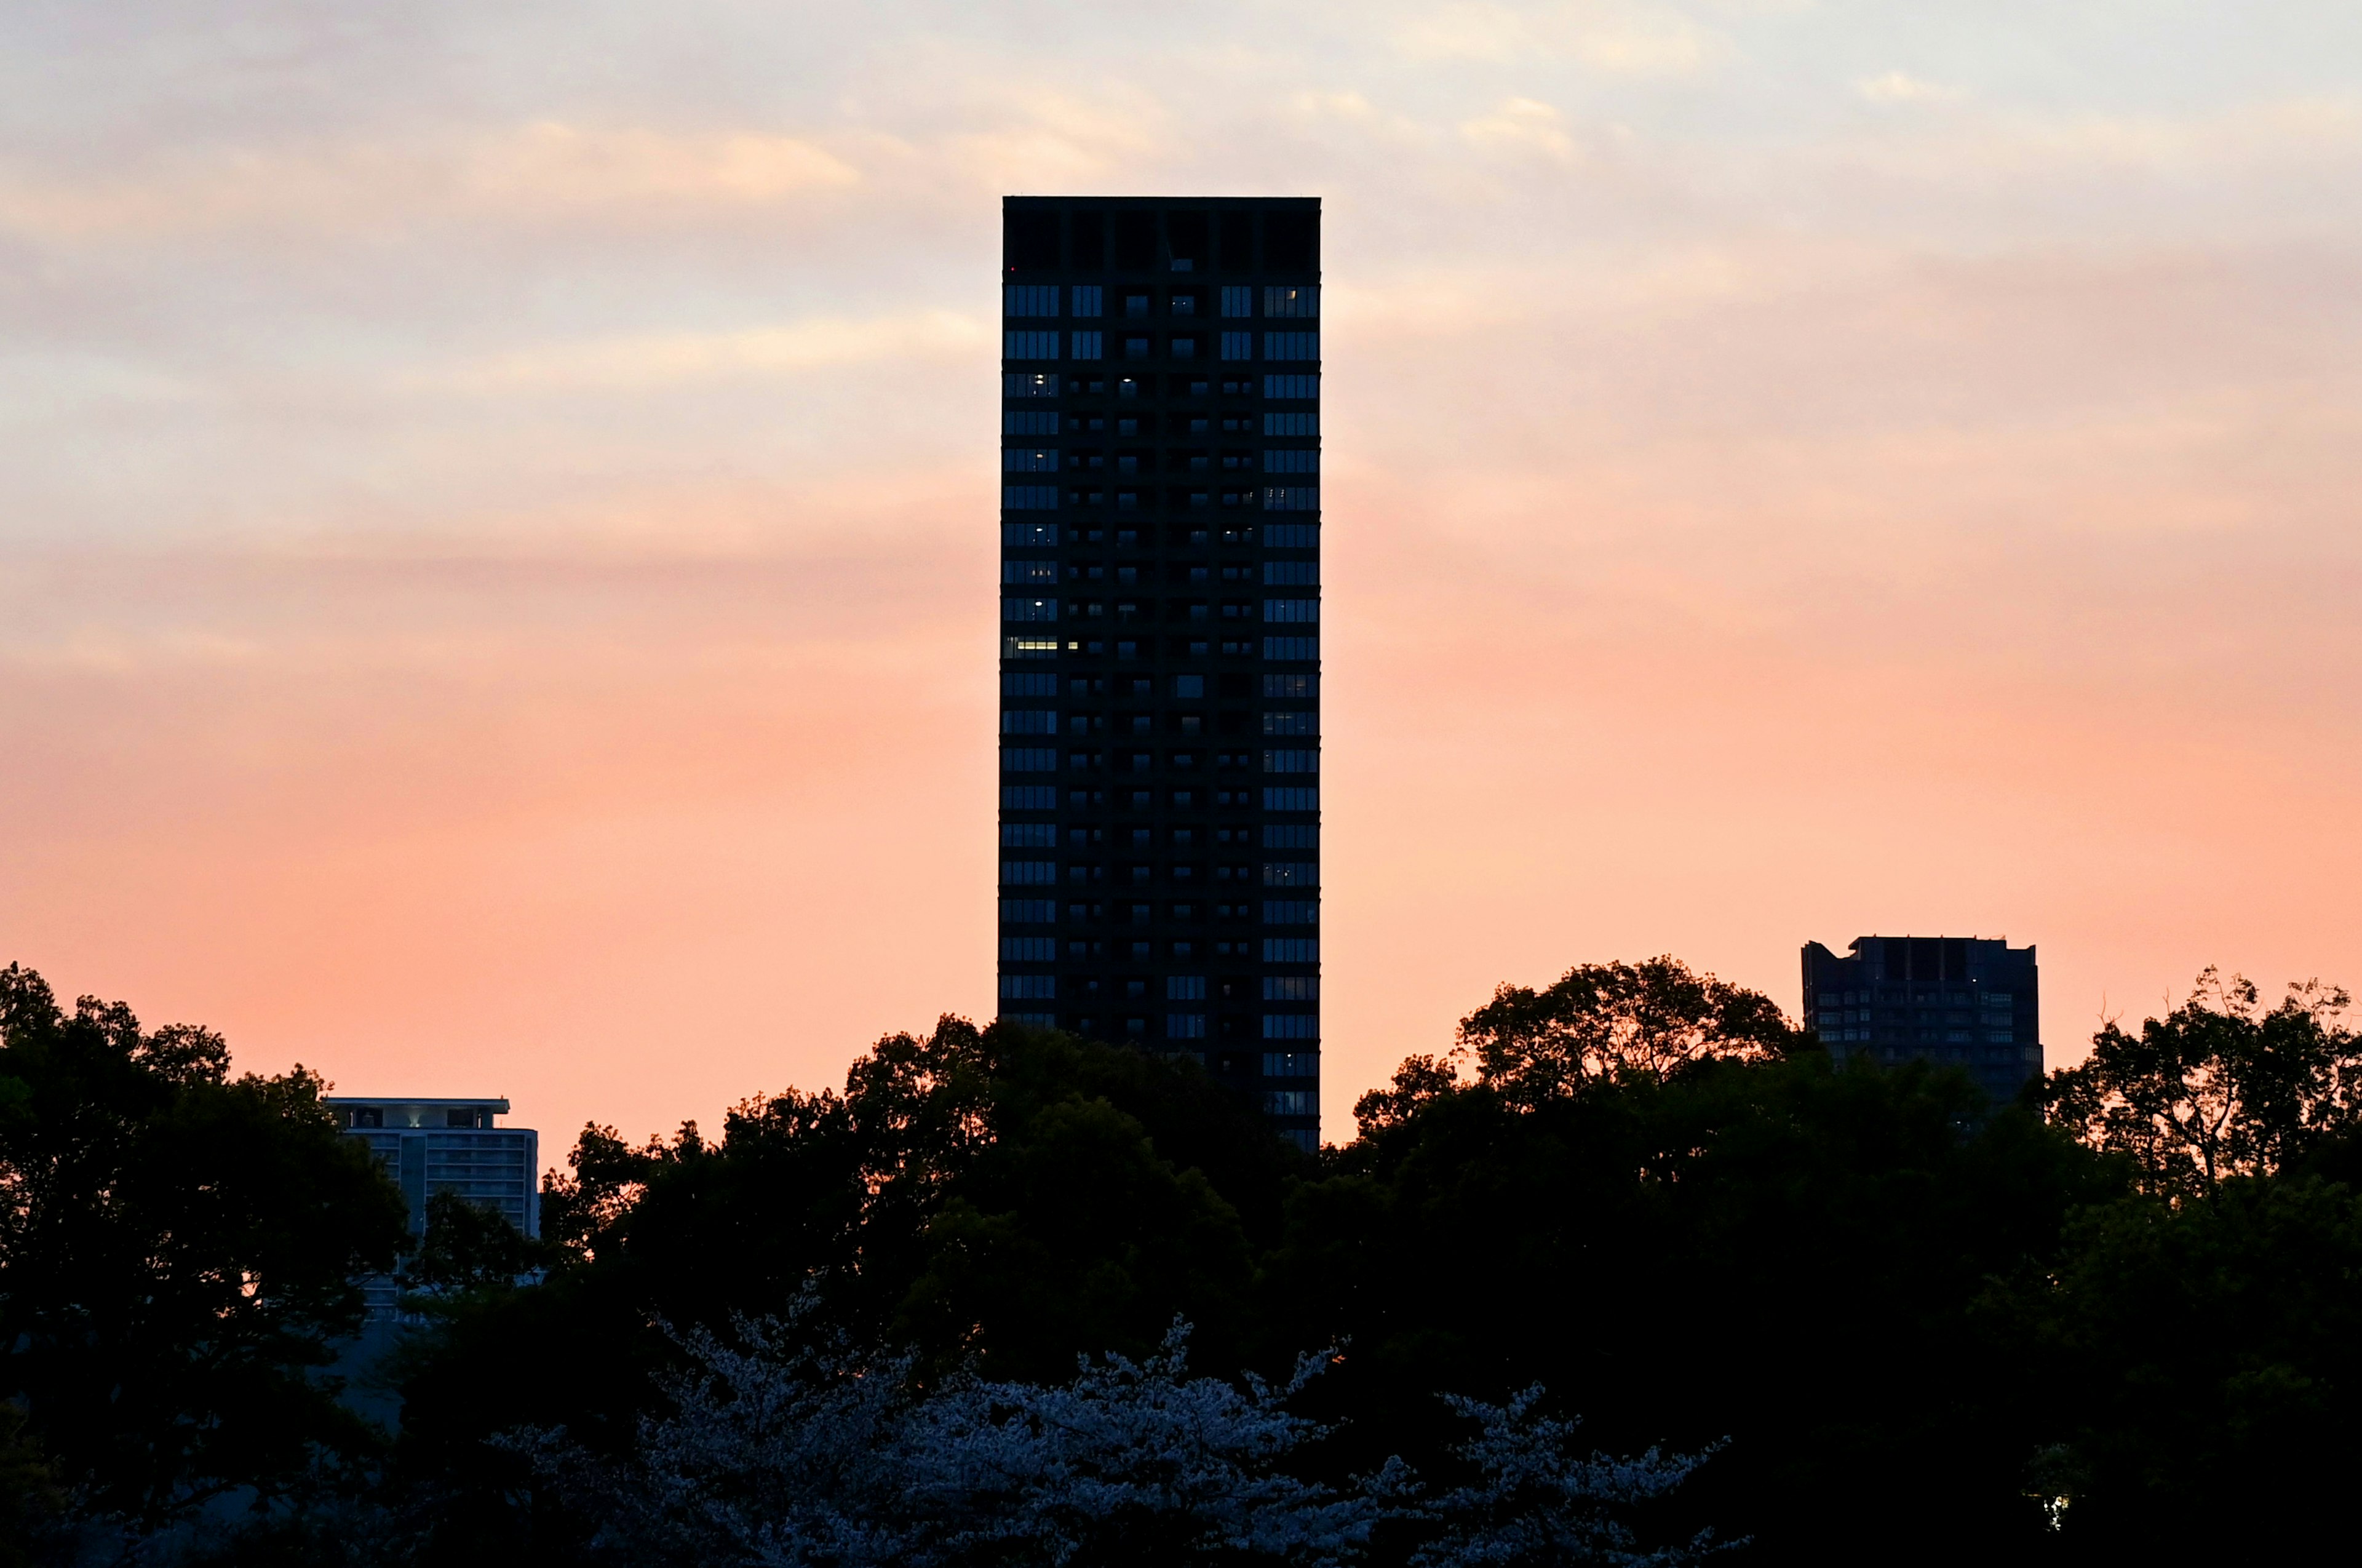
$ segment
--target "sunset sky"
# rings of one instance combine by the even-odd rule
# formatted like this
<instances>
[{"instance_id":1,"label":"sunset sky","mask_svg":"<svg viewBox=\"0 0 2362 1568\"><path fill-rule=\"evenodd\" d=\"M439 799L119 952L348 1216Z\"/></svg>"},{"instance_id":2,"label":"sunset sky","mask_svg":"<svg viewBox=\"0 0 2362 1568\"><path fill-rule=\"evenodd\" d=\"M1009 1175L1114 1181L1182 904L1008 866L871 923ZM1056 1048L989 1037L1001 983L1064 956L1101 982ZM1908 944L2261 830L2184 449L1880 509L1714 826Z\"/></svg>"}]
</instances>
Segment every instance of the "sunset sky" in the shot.
<instances>
[{"instance_id":1,"label":"sunset sky","mask_svg":"<svg viewBox=\"0 0 2362 1568\"><path fill-rule=\"evenodd\" d=\"M553 1163L586 1119L641 1136L766 1089L828 1087L878 1033L992 1010L998 199L1006 193L1317 194L1326 202L1325 1130L1407 1052L1438 1050L1496 983L1666 951L1797 1007L1799 944L1881 933L2002 935L2039 944L2049 1060L2073 1060L2102 1013L2154 1011L2202 966L2362 984L2362 9L2348 4L110 4L19 0L0 20L0 961L227 1034L242 1068L317 1067L348 1093L507 1094Z\"/></svg>"}]
</instances>

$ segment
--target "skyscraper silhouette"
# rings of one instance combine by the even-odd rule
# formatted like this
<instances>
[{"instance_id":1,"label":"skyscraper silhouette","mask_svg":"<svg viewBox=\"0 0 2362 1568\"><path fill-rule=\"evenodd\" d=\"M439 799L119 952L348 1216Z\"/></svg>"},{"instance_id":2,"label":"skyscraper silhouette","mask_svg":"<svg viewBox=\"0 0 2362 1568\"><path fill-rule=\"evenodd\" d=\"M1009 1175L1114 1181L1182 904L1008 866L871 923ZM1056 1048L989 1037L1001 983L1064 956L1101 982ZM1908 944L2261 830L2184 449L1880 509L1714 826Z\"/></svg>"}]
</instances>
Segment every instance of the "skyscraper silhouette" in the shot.
<instances>
[{"instance_id":1,"label":"skyscraper silhouette","mask_svg":"<svg viewBox=\"0 0 2362 1568\"><path fill-rule=\"evenodd\" d=\"M1317 199L1010 198L1004 203L999 993L1002 1017L1199 1056L1216 1078L1254 1094L1297 1143L1317 1145L1319 1032L1319 206Z\"/></svg>"}]
</instances>

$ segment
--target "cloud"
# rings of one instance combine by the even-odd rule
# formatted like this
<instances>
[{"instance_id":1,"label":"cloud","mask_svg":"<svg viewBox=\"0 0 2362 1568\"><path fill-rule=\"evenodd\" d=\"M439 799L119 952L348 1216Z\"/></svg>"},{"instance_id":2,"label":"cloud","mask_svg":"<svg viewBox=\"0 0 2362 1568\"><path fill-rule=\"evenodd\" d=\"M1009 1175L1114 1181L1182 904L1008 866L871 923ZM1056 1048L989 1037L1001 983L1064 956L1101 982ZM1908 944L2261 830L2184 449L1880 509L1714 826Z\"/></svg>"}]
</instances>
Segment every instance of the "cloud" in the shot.
<instances>
[{"instance_id":1,"label":"cloud","mask_svg":"<svg viewBox=\"0 0 2362 1568\"><path fill-rule=\"evenodd\" d=\"M1860 96L1871 102L1883 104L1955 102L1967 97L1965 90L1916 78L1900 70L1893 70L1876 75L1860 79L1853 84Z\"/></svg>"},{"instance_id":2,"label":"cloud","mask_svg":"<svg viewBox=\"0 0 2362 1568\"><path fill-rule=\"evenodd\" d=\"M939 309L867 319L817 317L780 326L730 332L641 335L562 344L487 357L444 372L419 378L424 388L494 394L524 391L611 391L744 377L788 375L885 359L987 355L993 344L992 326L975 317Z\"/></svg>"},{"instance_id":3,"label":"cloud","mask_svg":"<svg viewBox=\"0 0 2362 1568\"><path fill-rule=\"evenodd\" d=\"M1510 98L1489 115L1462 123L1461 135L1473 146L1488 150L1533 152L1569 165L1583 160L1584 153L1566 129L1564 117L1551 105L1527 98Z\"/></svg>"},{"instance_id":4,"label":"cloud","mask_svg":"<svg viewBox=\"0 0 2362 1568\"><path fill-rule=\"evenodd\" d=\"M538 220L591 213L630 215L635 223L698 209L765 207L858 183L863 176L851 163L806 138L756 132L683 136L635 127L600 128L545 119L469 137L160 152L145 165L108 177L62 176L46 170L0 167L0 230L56 241L298 226L343 230L388 228L425 218Z\"/></svg>"},{"instance_id":5,"label":"cloud","mask_svg":"<svg viewBox=\"0 0 2362 1568\"><path fill-rule=\"evenodd\" d=\"M1719 37L1676 12L1658 7L1593 3L1519 8L1492 4L1459 4L1422 12L1395 32L1396 48L1413 60L1507 62L1554 58L1570 60L1602 74L1646 77L1687 74L1705 65L1718 48Z\"/></svg>"}]
</instances>

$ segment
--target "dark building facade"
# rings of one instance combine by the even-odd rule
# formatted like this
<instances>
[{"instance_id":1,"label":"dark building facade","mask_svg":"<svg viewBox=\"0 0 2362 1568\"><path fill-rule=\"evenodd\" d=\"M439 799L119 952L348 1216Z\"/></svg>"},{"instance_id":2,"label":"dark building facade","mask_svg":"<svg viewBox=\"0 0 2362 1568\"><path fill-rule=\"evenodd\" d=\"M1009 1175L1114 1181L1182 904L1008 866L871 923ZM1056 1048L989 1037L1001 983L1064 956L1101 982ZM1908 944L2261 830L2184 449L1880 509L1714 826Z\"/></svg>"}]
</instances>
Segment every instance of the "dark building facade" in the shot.
<instances>
[{"instance_id":1,"label":"dark building facade","mask_svg":"<svg viewBox=\"0 0 2362 1568\"><path fill-rule=\"evenodd\" d=\"M1254 1095L1300 1144L1318 1144L1319 731L1319 206L1317 199L1008 198L1004 205L1001 549L999 1006L1003 1017L1198 1056L1218 1079Z\"/></svg>"},{"instance_id":2,"label":"dark building facade","mask_svg":"<svg viewBox=\"0 0 2362 1568\"><path fill-rule=\"evenodd\" d=\"M1839 1064L1859 1054L1886 1065L1916 1059L1961 1066L1999 1103L2014 1098L2025 1082L2044 1071L2038 1023L2038 972L2035 947L2011 948L2004 939L1869 936L1854 940L1844 957L1816 942L1803 947L1804 1016Z\"/></svg>"}]
</instances>

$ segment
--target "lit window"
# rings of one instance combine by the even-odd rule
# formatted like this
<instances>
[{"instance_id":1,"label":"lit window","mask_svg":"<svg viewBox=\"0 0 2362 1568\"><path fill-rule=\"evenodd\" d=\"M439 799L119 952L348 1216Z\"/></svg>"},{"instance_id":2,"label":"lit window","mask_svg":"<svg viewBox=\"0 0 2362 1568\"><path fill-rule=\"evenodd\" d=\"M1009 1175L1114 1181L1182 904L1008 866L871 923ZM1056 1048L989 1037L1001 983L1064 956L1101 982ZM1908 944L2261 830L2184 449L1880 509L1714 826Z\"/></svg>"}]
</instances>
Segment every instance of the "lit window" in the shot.
<instances>
[{"instance_id":1,"label":"lit window","mask_svg":"<svg viewBox=\"0 0 2362 1568\"><path fill-rule=\"evenodd\" d=\"M1299 712L1267 712L1263 715L1262 733L1267 735L1297 736L1310 736L1318 734L1317 714Z\"/></svg>"},{"instance_id":2,"label":"lit window","mask_svg":"<svg viewBox=\"0 0 2362 1568\"><path fill-rule=\"evenodd\" d=\"M1008 524L1002 525L1002 541L1004 547L1047 547L1058 545L1057 525L1042 524Z\"/></svg>"},{"instance_id":3,"label":"lit window","mask_svg":"<svg viewBox=\"0 0 2362 1568\"><path fill-rule=\"evenodd\" d=\"M1317 977L1264 977L1263 982L1263 999L1269 1001L1306 1002L1319 1000L1319 980Z\"/></svg>"},{"instance_id":4,"label":"lit window","mask_svg":"<svg viewBox=\"0 0 2362 1568\"><path fill-rule=\"evenodd\" d=\"M1319 490L1315 487L1269 487L1263 491L1262 507L1267 511L1314 511L1319 509Z\"/></svg>"},{"instance_id":5,"label":"lit window","mask_svg":"<svg viewBox=\"0 0 2362 1568\"><path fill-rule=\"evenodd\" d=\"M1313 887L1318 885L1317 862L1275 862L1263 864L1263 884L1267 887Z\"/></svg>"},{"instance_id":6,"label":"lit window","mask_svg":"<svg viewBox=\"0 0 2362 1568\"><path fill-rule=\"evenodd\" d=\"M1313 318L1319 315L1319 290L1317 286L1266 286L1264 292L1264 310L1266 316L1284 318Z\"/></svg>"},{"instance_id":7,"label":"lit window","mask_svg":"<svg viewBox=\"0 0 2362 1568\"><path fill-rule=\"evenodd\" d=\"M1005 636L1003 640L1003 657L1010 659L1054 657L1061 649L1056 637L1020 636Z\"/></svg>"},{"instance_id":8,"label":"lit window","mask_svg":"<svg viewBox=\"0 0 2362 1568\"><path fill-rule=\"evenodd\" d=\"M1059 452L1055 449L1004 449L1004 472L1056 472L1059 467Z\"/></svg>"},{"instance_id":9,"label":"lit window","mask_svg":"<svg viewBox=\"0 0 2362 1568\"><path fill-rule=\"evenodd\" d=\"M1053 560L1004 560L1002 580L1004 583L1050 583L1058 580L1058 564Z\"/></svg>"},{"instance_id":10,"label":"lit window","mask_svg":"<svg viewBox=\"0 0 2362 1568\"><path fill-rule=\"evenodd\" d=\"M1061 389L1061 377L1048 373L1008 373L1003 376L1005 396L1015 398L1058 396Z\"/></svg>"}]
</instances>

